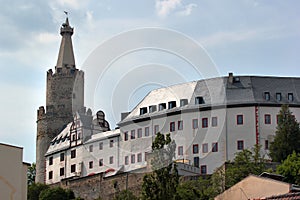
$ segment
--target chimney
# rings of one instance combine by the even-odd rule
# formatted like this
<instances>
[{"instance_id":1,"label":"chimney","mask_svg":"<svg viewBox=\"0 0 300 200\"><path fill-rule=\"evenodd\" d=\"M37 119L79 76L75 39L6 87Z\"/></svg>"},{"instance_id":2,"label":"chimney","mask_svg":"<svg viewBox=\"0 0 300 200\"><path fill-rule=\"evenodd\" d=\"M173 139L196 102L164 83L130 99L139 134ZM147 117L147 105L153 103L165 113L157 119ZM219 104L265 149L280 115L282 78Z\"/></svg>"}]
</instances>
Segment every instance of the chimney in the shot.
<instances>
[{"instance_id":1,"label":"chimney","mask_svg":"<svg viewBox=\"0 0 300 200\"><path fill-rule=\"evenodd\" d=\"M228 76L228 82L231 84L233 84L233 73L231 71Z\"/></svg>"}]
</instances>

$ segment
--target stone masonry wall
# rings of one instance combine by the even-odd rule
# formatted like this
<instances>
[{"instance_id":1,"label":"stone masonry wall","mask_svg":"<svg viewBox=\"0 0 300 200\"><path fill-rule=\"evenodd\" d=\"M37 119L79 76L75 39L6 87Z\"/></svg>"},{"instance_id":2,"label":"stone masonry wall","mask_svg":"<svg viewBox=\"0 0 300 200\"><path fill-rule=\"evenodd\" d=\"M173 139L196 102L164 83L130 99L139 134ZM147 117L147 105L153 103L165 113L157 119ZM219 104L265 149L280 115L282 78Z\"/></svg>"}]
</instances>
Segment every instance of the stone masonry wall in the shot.
<instances>
[{"instance_id":1,"label":"stone masonry wall","mask_svg":"<svg viewBox=\"0 0 300 200\"><path fill-rule=\"evenodd\" d=\"M138 197L140 194L142 184L145 173L123 173L112 176L107 178L103 177L105 173L96 174L96 175L75 179L65 180L57 184L51 186L59 186L64 188L73 190L76 197L80 197L86 200L92 200L100 198L104 200L108 200L114 198L118 191L121 191L127 189L134 193Z\"/></svg>"}]
</instances>

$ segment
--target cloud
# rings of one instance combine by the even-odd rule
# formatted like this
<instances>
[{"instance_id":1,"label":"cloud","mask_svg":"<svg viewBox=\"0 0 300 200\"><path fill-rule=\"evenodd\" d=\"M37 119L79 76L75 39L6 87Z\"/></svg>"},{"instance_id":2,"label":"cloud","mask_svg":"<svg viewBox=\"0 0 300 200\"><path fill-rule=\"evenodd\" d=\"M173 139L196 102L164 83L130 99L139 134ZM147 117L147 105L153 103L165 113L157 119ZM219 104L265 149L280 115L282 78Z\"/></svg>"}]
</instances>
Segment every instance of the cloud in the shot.
<instances>
[{"instance_id":1,"label":"cloud","mask_svg":"<svg viewBox=\"0 0 300 200\"><path fill-rule=\"evenodd\" d=\"M180 16L189 16L192 12L192 11L196 6L197 8L197 5L192 3L187 5L186 5L184 10L178 12L176 13Z\"/></svg>"},{"instance_id":2,"label":"cloud","mask_svg":"<svg viewBox=\"0 0 300 200\"><path fill-rule=\"evenodd\" d=\"M156 5L155 3L156 9L158 16L162 17L166 17L170 12L174 10L181 5L181 1L183 0L156 0Z\"/></svg>"}]
</instances>

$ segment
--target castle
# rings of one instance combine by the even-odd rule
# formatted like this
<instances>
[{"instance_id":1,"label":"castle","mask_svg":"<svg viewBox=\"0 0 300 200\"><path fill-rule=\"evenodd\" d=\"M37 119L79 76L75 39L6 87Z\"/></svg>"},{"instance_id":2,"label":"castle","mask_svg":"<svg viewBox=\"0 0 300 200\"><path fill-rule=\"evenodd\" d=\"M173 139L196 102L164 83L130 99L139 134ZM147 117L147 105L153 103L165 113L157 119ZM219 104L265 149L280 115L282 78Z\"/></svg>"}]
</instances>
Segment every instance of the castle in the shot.
<instances>
[{"instance_id":1,"label":"castle","mask_svg":"<svg viewBox=\"0 0 300 200\"><path fill-rule=\"evenodd\" d=\"M233 159L236 153L245 149L251 149L256 143L262 146L261 153L268 158L269 146L275 134L277 123L277 116L282 104L289 104L291 110L297 119L300 119L300 78L281 77L245 76L236 76L231 73L227 76L196 81L153 90L131 111L127 113L123 113L117 129L111 130L103 112L99 110L94 118L91 110L84 107L84 73L76 68L74 58L71 38L73 31L67 19L61 28L62 39L54 74L51 69L47 73L47 93L46 108L40 107L38 111L37 126L37 155L36 159L37 167L37 182L52 184L68 179L74 179L91 176L102 173L104 177L114 176L118 173L127 172L147 172L147 158L151 153L151 144L157 132L170 133L177 145L174 159L178 162L180 173L184 175L210 174L225 162Z\"/></svg>"}]
</instances>

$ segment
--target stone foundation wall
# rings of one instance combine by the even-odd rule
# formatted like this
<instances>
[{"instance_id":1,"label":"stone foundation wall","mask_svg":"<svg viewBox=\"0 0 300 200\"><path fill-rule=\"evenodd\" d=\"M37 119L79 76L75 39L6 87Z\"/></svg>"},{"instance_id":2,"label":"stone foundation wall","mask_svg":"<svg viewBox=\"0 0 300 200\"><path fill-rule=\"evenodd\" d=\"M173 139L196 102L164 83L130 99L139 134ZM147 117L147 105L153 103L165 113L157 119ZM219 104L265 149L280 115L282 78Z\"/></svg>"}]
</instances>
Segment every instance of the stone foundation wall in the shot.
<instances>
[{"instance_id":1,"label":"stone foundation wall","mask_svg":"<svg viewBox=\"0 0 300 200\"><path fill-rule=\"evenodd\" d=\"M103 200L113 199L118 192L127 189L137 196L139 196L141 191L143 179L145 173L124 173L118 174L110 177L104 178L105 173L102 173L87 177L65 180L64 180L57 184L51 186L59 186L64 188L73 190L76 197L80 197L86 200L91 200L98 199L99 197Z\"/></svg>"}]
</instances>

